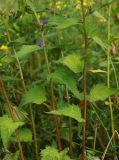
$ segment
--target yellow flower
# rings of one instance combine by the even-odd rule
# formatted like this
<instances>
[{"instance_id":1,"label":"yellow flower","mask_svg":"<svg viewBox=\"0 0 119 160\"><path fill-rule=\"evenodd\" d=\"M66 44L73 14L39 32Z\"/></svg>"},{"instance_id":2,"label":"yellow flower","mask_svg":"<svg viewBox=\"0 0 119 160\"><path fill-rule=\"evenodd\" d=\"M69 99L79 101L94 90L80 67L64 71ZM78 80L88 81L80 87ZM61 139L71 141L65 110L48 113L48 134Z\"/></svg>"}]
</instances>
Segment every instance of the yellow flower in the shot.
<instances>
[{"instance_id":1,"label":"yellow flower","mask_svg":"<svg viewBox=\"0 0 119 160\"><path fill-rule=\"evenodd\" d=\"M1 45L0 48L0 50L8 50L8 46L4 45Z\"/></svg>"},{"instance_id":2,"label":"yellow flower","mask_svg":"<svg viewBox=\"0 0 119 160\"><path fill-rule=\"evenodd\" d=\"M57 10L58 8L59 10L63 7L63 3L61 1L57 1L55 5Z\"/></svg>"}]
</instances>

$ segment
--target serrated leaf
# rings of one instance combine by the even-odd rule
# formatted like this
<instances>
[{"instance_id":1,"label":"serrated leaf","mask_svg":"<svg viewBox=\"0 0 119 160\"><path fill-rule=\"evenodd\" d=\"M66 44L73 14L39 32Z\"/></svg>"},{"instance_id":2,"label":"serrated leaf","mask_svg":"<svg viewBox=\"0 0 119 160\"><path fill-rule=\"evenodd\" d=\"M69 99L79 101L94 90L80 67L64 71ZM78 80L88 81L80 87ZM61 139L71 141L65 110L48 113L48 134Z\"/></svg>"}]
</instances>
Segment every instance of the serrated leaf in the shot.
<instances>
[{"instance_id":1,"label":"serrated leaf","mask_svg":"<svg viewBox=\"0 0 119 160\"><path fill-rule=\"evenodd\" d=\"M7 149L8 144L11 136L15 131L18 127L22 126L24 123L19 121L15 122L13 122L11 118L10 118L6 115L2 116L4 117L0 117L0 130L1 136L3 143L5 149Z\"/></svg>"},{"instance_id":2,"label":"serrated leaf","mask_svg":"<svg viewBox=\"0 0 119 160\"><path fill-rule=\"evenodd\" d=\"M64 105L62 108L57 108L59 109L48 112L49 114L53 114L61 116L67 116L76 120L79 122L82 122L83 120L81 117L81 112L79 106L72 104L73 105L65 104Z\"/></svg>"},{"instance_id":3,"label":"serrated leaf","mask_svg":"<svg viewBox=\"0 0 119 160\"><path fill-rule=\"evenodd\" d=\"M50 146L47 146L46 148L41 151L41 160L70 160L70 157L67 155L66 155L68 151L68 149L64 149L63 151L59 152L57 149Z\"/></svg>"},{"instance_id":4,"label":"serrated leaf","mask_svg":"<svg viewBox=\"0 0 119 160\"><path fill-rule=\"evenodd\" d=\"M16 56L14 57L18 56L17 57L21 59L24 58L34 52L42 48L43 47L40 48L39 46L35 45L23 45L21 49L19 50L21 51L18 51Z\"/></svg>"},{"instance_id":5,"label":"serrated leaf","mask_svg":"<svg viewBox=\"0 0 119 160\"><path fill-rule=\"evenodd\" d=\"M83 98L82 94L78 91L77 84L76 80L73 78L73 74L68 70L63 68L57 68L57 70L53 73L49 75L49 78L53 80L53 82L58 83L60 83L66 85L67 87L77 98L82 99L83 99Z\"/></svg>"},{"instance_id":6,"label":"serrated leaf","mask_svg":"<svg viewBox=\"0 0 119 160\"><path fill-rule=\"evenodd\" d=\"M19 129L19 135L20 141L27 142L31 142L32 140L32 133L30 129L26 128L23 128ZM12 141L17 141L16 137L12 137L11 140Z\"/></svg>"},{"instance_id":7,"label":"serrated leaf","mask_svg":"<svg viewBox=\"0 0 119 160\"><path fill-rule=\"evenodd\" d=\"M77 73L82 72L84 64L83 59L82 61L80 55L73 53L75 54L71 54L63 58L60 62L67 66L69 68L75 73Z\"/></svg>"},{"instance_id":8,"label":"serrated leaf","mask_svg":"<svg viewBox=\"0 0 119 160\"><path fill-rule=\"evenodd\" d=\"M119 93L119 90L117 89L113 89L109 88L103 84L98 84L96 85L91 89L89 97L90 101L93 102L101 100L103 101L104 100L110 96L115 94Z\"/></svg>"},{"instance_id":9,"label":"serrated leaf","mask_svg":"<svg viewBox=\"0 0 119 160\"><path fill-rule=\"evenodd\" d=\"M23 97L22 101L23 105L30 103L41 104L45 101L46 101L46 97L45 92L43 88L39 86L33 86L33 87L29 89Z\"/></svg>"}]
</instances>

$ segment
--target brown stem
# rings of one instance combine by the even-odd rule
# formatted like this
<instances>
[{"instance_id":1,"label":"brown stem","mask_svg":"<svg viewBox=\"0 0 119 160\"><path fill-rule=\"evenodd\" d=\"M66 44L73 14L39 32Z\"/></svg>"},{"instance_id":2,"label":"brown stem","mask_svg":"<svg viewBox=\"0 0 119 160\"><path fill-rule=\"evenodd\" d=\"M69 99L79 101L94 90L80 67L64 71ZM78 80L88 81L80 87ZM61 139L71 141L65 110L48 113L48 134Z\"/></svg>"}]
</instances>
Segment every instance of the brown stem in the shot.
<instances>
[{"instance_id":1,"label":"brown stem","mask_svg":"<svg viewBox=\"0 0 119 160\"><path fill-rule=\"evenodd\" d=\"M87 81L86 83L87 77L87 61L85 58L84 64L83 79L84 84L83 85L84 99L84 103L83 118L84 119L83 126L83 135L82 150L82 160L85 160L86 159L85 155L86 151L86 128L87 114L86 116L87 110L87 101L86 96L87 88L86 90L87 86ZM83 4L83 0L81 0L82 17L83 18L82 23L83 23L84 37L84 46L85 44L84 49L84 57L87 58L86 55L87 55L88 45L88 39L86 29L86 21L84 8Z\"/></svg>"},{"instance_id":2,"label":"brown stem","mask_svg":"<svg viewBox=\"0 0 119 160\"><path fill-rule=\"evenodd\" d=\"M3 82L0 76L0 86L1 92L3 96L8 107L9 113L14 123L15 121L16 123L16 119L14 114L13 107L10 102L8 96ZM18 144L20 156L21 158L21 160L24 160L24 157L21 143L20 141L18 129L15 131Z\"/></svg>"}]
</instances>

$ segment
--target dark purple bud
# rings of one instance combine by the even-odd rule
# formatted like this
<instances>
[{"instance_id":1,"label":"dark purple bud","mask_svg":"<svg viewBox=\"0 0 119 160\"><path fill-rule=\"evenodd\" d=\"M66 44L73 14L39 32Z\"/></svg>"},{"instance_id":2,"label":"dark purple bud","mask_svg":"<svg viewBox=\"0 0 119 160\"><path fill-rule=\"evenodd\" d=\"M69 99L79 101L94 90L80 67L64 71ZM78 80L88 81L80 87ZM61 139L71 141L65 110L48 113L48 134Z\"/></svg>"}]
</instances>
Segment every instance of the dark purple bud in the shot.
<instances>
[{"instance_id":1,"label":"dark purple bud","mask_svg":"<svg viewBox=\"0 0 119 160\"><path fill-rule=\"evenodd\" d=\"M38 42L37 45L41 47L42 45L43 47L43 43L42 42Z\"/></svg>"},{"instance_id":2,"label":"dark purple bud","mask_svg":"<svg viewBox=\"0 0 119 160\"><path fill-rule=\"evenodd\" d=\"M48 20L46 19L42 20L41 19L41 23L46 24L48 23Z\"/></svg>"}]
</instances>

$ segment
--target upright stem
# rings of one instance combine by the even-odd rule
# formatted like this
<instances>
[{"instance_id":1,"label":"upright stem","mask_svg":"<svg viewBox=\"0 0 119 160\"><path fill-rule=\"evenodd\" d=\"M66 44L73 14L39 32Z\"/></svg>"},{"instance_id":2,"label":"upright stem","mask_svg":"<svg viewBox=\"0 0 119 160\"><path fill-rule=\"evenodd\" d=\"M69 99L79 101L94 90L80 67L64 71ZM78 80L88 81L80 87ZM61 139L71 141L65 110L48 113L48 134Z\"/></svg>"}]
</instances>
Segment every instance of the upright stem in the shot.
<instances>
[{"instance_id":1,"label":"upright stem","mask_svg":"<svg viewBox=\"0 0 119 160\"><path fill-rule=\"evenodd\" d=\"M82 150L82 160L85 160L86 159L85 155L86 149L86 126L87 114L86 116L87 112L87 101L86 96L87 88L86 90L87 86L87 81L86 83L87 75L87 61L85 58L84 64L83 79L84 84L83 85L84 100L84 104L83 117L84 120L83 125L83 135ZM86 20L84 7L83 2L83 0L81 0L82 17L82 21L83 27L84 33L83 31L84 35L84 57L87 58L86 55L87 55L88 45L88 40L86 28Z\"/></svg>"},{"instance_id":2,"label":"upright stem","mask_svg":"<svg viewBox=\"0 0 119 160\"><path fill-rule=\"evenodd\" d=\"M14 114L13 107L10 102L8 96L3 82L0 76L0 86L1 92L3 96L8 107L9 113L14 123L15 121L16 123L16 119ZM15 133L16 133L17 142L18 142L19 151L21 159L22 160L24 160L24 157L22 147L19 136L19 133L17 129Z\"/></svg>"},{"instance_id":3,"label":"upright stem","mask_svg":"<svg viewBox=\"0 0 119 160\"><path fill-rule=\"evenodd\" d=\"M107 66L108 64L107 69L107 85L109 89L110 87L110 69L111 59L110 55L111 57L110 52L110 47L108 47L107 54ZM109 4L108 15L108 43L110 41L111 33L111 4ZM111 99L109 96L109 102L110 112L111 120L112 134L114 133L114 122L113 111Z\"/></svg>"},{"instance_id":4,"label":"upright stem","mask_svg":"<svg viewBox=\"0 0 119 160\"><path fill-rule=\"evenodd\" d=\"M63 150L62 149L61 138L60 137L59 124L58 119L54 114L53 118L54 116L54 120L56 127L56 139L59 151ZM42 37L44 48L45 59L47 67L48 73L49 75L51 72L48 59L47 50L45 44L44 33L42 30ZM53 88L53 83L51 80L50 84L51 98L52 106L52 110L56 110L55 101L54 91Z\"/></svg>"}]
</instances>

